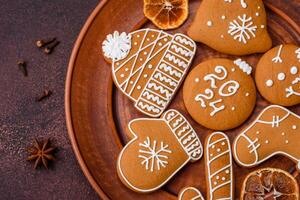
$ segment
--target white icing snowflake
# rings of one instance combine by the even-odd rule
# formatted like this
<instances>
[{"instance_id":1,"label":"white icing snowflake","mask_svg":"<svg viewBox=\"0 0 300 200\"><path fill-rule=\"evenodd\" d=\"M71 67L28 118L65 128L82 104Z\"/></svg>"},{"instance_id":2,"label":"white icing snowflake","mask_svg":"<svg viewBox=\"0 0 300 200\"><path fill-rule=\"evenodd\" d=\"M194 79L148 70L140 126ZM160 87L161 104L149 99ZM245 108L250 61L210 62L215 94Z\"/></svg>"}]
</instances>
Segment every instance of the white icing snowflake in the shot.
<instances>
[{"instance_id":1,"label":"white icing snowflake","mask_svg":"<svg viewBox=\"0 0 300 200\"><path fill-rule=\"evenodd\" d=\"M165 155L173 152L167 148L170 146L164 144L162 141L160 144L160 146L157 150L157 142L155 139L151 145L151 141L149 137L147 137L147 138L143 143L139 143L139 145L141 148L139 151L140 155L138 157L143 159L141 163L143 165L145 165L146 170L150 170L152 173L155 169L160 170L162 166L164 169L168 163L167 158L168 160L168 156Z\"/></svg>"},{"instance_id":2,"label":"white icing snowflake","mask_svg":"<svg viewBox=\"0 0 300 200\"><path fill-rule=\"evenodd\" d=\"M238 42L242 42L245 44L247 43L247 39L248 41L251 37L251 34L253 38L254 37L256 36L255 33L258 27L253 25L252 17L247 17L246 13L245 15L244 13L243 16L238 16L238 21L236 20L232 20L234 21L230 22L228 33L229 34L236 40L240 41Z\"/></svg>"},{"instance_id":3,"label":"white icing snowflake","mask_svg":"<svg viewBox=\"0 0 300 200\"><path fill-rule=\"evenodd\" d=\"M126 57L128 54L131 48L131 36L129 33L128 35L124 32L120 34L118 33L120 32L116 31L112 34L107 35L106 39L102 44L102 49L105 57L112 59L113 61L117 61L122 59Z\"/></svg>"}]
</instances>

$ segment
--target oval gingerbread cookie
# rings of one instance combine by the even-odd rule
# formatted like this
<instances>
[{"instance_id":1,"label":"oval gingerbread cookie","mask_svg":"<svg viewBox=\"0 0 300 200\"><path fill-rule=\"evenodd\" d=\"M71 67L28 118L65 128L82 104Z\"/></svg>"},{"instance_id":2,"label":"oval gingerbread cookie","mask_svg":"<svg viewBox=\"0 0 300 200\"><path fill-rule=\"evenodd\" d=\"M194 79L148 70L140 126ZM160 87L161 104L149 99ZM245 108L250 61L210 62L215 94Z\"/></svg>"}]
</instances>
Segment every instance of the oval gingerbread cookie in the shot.
<instances>
[{"instance_id":1,"label":"oval gingerbread cookie","mask_svg":"<svg viewBox=\"0 0 300 200\"><path fill-rule=\"evenodd\" d=\"M124 147L119 156L117 163L117 168L118 174L122 182L129 188L135 191L144 193L154 191L158 189L168 182L175 174L189 162L192 162L200 159L203 152L201 143L195 131L186 119L176 110L169 110L163 114L160 119L156 119L142 118L131 121L128 126L130 131L133 136L130 142Z\"/></svg>"},{"instance_id":2,"label":"oval gingerbread cookie","mask_svg":"<svg viewBox=\"0 0 300 200\"><path fill-rule=\"evenodd\" d=\"M184 188L180 191L178 196L178 200L204 200L204 199L200 191L197 189L193 187L188 187Z\"/></svg>"},{"instance_id":3,"label":"oval gingerbread cookie","mask_svg":"<svg viewBox=\"0 0 300 200\"><path fill-rule=\"evenodd\" d=\"M183 93L184 103L189 113L193 118L196 121L200 124L208 128L216 130L226 130L234 128L243 123L249 116L251 114L256 102L256 90L254 82L250 74L252 69L246 62L239 59L235 61L224 59L213 59L208 61L207 61L200 64L190 72L184 84Z\"/></svg>"},{"instance_id":4,"label":"oval gingerbread cookie","mask_svg":"<svg viewBox=\"0 0 300 200\"><path fill-rule=\"evenodd\" d=\"M294 45L281 45L274 48L267 52L260 60L257 66L255 78L258 89L261 95L266 99L272 103L284 106L292 106L300 103L300 48Z\"/></svg>"},{"instance_id":5,"label":"oval gingerbread cookie","mask_svg":"<svg viewBox=\"0 0 300 200\"><path fill-rule=\"evenodd\" d=\"M115 32L109 35L103 43L102 49L105 59L112 63L112 73L115 84L125 95L135 102L135 106L138 110L147 115L153 117L159 117L166 108L179 87L189 68L195 54L196 49L196 45L193 40L182 34L171 35L163 31L151 29L142 29L128 34Z\"/></svg>"},{"instance_id":6,"label":"oval gingerbread cookie","mask_svg":"<svg viewBox=\"0 0 300 200\"><path fill-rule=\"evenodd\" d=\"M194 40L205 44L218 51L229 54L238 55L243 55L266 51L271 48L272 42L267 30L267 23L266 12L262 0L203 0L192 24L188 31L188 35Z\"/></svg>"}]
</instances>

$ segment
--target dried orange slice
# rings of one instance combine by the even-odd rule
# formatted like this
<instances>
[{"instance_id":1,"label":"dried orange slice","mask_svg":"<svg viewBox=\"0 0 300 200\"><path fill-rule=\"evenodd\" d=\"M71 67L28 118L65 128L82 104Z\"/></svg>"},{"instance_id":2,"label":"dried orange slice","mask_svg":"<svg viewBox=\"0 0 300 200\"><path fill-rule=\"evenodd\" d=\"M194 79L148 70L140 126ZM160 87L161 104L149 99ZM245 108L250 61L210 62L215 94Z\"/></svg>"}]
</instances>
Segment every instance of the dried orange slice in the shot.
<instances>
[{"instance_id":1,"label":"dried orange slice","mask_svg":"<svg viewBox=\"0 0 300 200\"><path fill-rule=\"evenodd\" d=\"M184 23L188 16L188 0L144 0L144 13L146 17L152 21L155 25L161 29L165 30L168 29L173 29L178 27Z\"/></svg>"},{"instance_id":2,"label":"dried orange slice","mask_svg":"<svg viewBox=\"0 0 300 200\"><path fill-rule=\"evenodd\" d=\"M253 172L248 175L244 181L241 193L241 200L299 200L299 188L297 182L293 176L283 170L271 168L264 168L266 169L261 169Z\"/></svg>"}]
</instances>

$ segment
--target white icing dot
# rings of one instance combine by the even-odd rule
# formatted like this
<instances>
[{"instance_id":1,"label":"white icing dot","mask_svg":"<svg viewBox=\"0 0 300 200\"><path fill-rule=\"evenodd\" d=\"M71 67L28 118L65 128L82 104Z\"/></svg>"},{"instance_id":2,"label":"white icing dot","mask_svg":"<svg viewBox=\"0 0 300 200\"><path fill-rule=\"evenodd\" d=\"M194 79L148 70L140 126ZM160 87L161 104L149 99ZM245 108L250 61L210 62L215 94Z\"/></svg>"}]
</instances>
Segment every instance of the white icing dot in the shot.
<instances>
[{"instance_id":1,"label":"white icing dot","mask_svg":"<svg viewBox=\"0 0 300 200\"><path fill-rule=\"evenodd\" d=\"M260 134L260 132L258 131L256 131L256 134Z\"/></svg>"},{"instance_id":2,"label":"white icing dot","mask_svg":"<svg viewBox=\"0 0 300 200\"><path fill-rule=\"evenodd\" d=\"M257 11L255 15L258 16L259 16L259 13Z\"/></svg>"},{"instance_id":3,"label":"white icing dot","mask_svg":"<svg viewBox=\"0 0 300 200\"><path fill-rule=\"evenodd\" d=\"M221 145L224 146L225 144L225 142L222 142Z\"/></svg>"},{"instance_id":4,"label":"white icing dot","mask_svg":"<svg viewBox=\"0 0 300 200\"><path fill-rule=\"evenodd\" d=\"M217 185L217 182L214 182L214 185Z\"/></svg>"},{"instance_id":5,"label":"white icing dot","mask_svg":"<svg viewBox=\"0 0 300 200\"><path fill-rule=\"evenodd\" d=\"M145 39L148 41L150 41L150 38Z\"/></svg>"},{"instance_id":6,"label":"white icing dot","mask_svg":"<svg viewBox=\"0 0 300 200\"><path fill-rule=\"evenodd\" d=\"M123 78L123 77L126 75L122 74L119 76Z\"/></svg>"},{"instance_id":7,"label":"white icing dot","mask_svg":"<svg viewBox=\"0 0 300 200\"><path fill-rule=\"evenodd\" d=\"M137 38L140 38L140 35L137 35Z\"/></svg>"},{"instance_id":8,"label":"white icing dot","mask_svg":"<svg viewBox=\"0 0 300 200\"><path fill-rule=\"evenodd\" d=\"M295 126L294 124L292 127L293 130L296 130L297 128L296 124Z\"/></svg>"},{"instance_id":9,"label":"white icing dot","mask_svg":"<svg viewBox=\"0 0 300 200\"><path fill-rule=\"evenodd\" d=\"M144 78L147 78L149 76L146 74L145 73Z\"/></svg>"},{"instance_id":10,"label":"white icing dot","mask_svg":"<svg viewBox=\"0 0 300 200\"><path fill-rule=\"evenodd\" d=\"M218 181L220 177L218 176L216 176L216 178Z\"/></svg>"},{"instance_id":11,"label":"white icing dot","mask_svg":"<svg viewBox=\"0 0 300 200\"><path fill-rule=\"evenodd\" d=\"M246 92L245 96L249 96L251 94L247 93Z\"/></svg>"},{"instance_id":12,"label":"white icing dot","mask_svg":"<svg viewBox=\"0 0 300 200\"><path fill-rule=\"evenodd\" d=\"M271 80L267 80L266 82L266 86L271 87L273 86L273 81Z\"/></svg>"},{"instance_id":13,"label":"white icing dot","mask_svg":"<svg viewBox=\"0 0 300 200\"><path fill-rule=\"evenodd\" d=\"M117 67L120 63L118 62L116 63Z\"/></svg>"},{"instance_id":14,"label":"white icing dot","mask_svg":"<svg viewBox=\"0 0 300 200\"><path fill-rule=\"evenodd\" d=\"M133 81L130 81L130 84L133 84Z\"/></svg>"},{"instance_id":15,"label":"white icing dot","mask_svg":"<svg viewBox=\"0 0 300 200\"><path fill-rule=\"evenodd\" d=\"M283 136L286 134L283 132L280 134Z\"/></svg>"},{"instance_id":16,"label":"white icing dot","mask_svg":"<svg viewBox=\"0 0 300 200\"><path fill-rule=\"evenodd\" d=\"M288 144L290 142L287 140L285 140L285 143Z\"/></svg>"},{"instance_id":17,"label":"white icing dot","mask_svg":"<svg viewBox=\"0 0 300 200\"><path fill-rule=\"evenodd\" d=\"M211 27L213 25L212 21L208 21L207 24L207 26Z\"/></svg>"},{"instance_id":18,"label":"white icing dot","mask_svg":"<svg viewBox=\"0 0 300 200\"><path fill-rule=\"evenodd\" d=\"M158 43L159 46L162 46L162 43Z\"/></svg>"},{"instance_id":19,"label":"white icing dot","mask_svg":"<svg viewBox=\"0 0 300 200\"><path fill-rule=\"evenodd\" d=\"M258 10L259 9L262 7L258 6Z\"/></svg>"},{"instance_id":20,"label":"white icing dot","mask_svg":"<svg viewBox=\"0 0 300 200\"><path fill-rule=\"evenodd\" d=\"M135 42L134 41L134 45L137 45L139 43Z\"/></svg>"},{"instance_id":21,"label":"white icing dot","mask_svg":"<svg viewBox=\"0 0 300 200\"><path fill-rule=\"evenodd\" d=\"M225 172L226 174L230 174L228 173L231 171L227 170Z\"/></svg>"},{"instance_id":22,"label":"white icing dot","mask_svg":"<svg viewBox=\"0 0 300 200\"><path fill-rule=\"evenodd\" d=\"M283 81L285 78L285 74L283 73L279 73L277 77L279 79L277 80Z\"/></svg>"},{"instance_id":23,"label":"white icing dot","mask_svg":"<svg viewBox=\"0 0 300 200\"><path fill-rule=\"evenodd\" d=\"M225 17L227 16L223 15L220 17L224 20L227 18Z\"/></svg>"},{"instance_id":24,"label":"white icing dot","mask_svg":"<svg viewBox=\"0 0 300 200\"><path fill-rule=\"evenodd\" d=\"M219 148L218 147L217 152L220 152L222 150Z\"/></svg>"},{"instance_id":25,"label":"white icing dot","mask_svg":"<svg viewBox=\"0 0 300 200\"><path fill-rule=\"evenodd\" d=\"M265 25L261 25L261 28L264 29L265 27Z\"/></svg>"},{"instance_id":26,"label":"white icing dot","mask_svg":"<svg viewBox=\"0 0 300 200\"><path fill-rule=\"evenodd\" d=\"M130 69L126 68L125 67L125 71L128 71Z\"/></svg>"},{"instance_id":27,"label":"white icing dot","mask_svg":"<svg viewBox=\"0 0 300 200\"><path fill-rule=\"evenodd\" d=\"M298 68L295 66L294 66L290 69L290 73L294 75L298 73Z\"/></svg>"},{"instance_id":28,"label":"white icing dot","mask_svg":"<svg viewBox=\"0 0 300 200\"><path fill-rule=\"evenodd\" d=\"M198 83L200 80L199 78L196 78L195 81L196 82Z\"/></svg>"},{"instance_id":29,"label":"white icing dot","mask_svg":"<svg viewBox=\"0 0 300 200\"><path fill-rule=\"evenodd\" d=\"M143 58L140 58L140 61L143 61Z\"/></svg>"},{"instance_id":30,"label":"white icing dot","mask_svg":"<svg viewBox=\"0 0 300 200\"><path fill-rule=\"evenodd\" d=\"M155 37L155 35L151 35L151 37Z\"/></svg>"},{"instance_id":31,"label":"white icing dot","mask_svg":"<svg viewBox=\"0 0 300 200\"><path fill-rule=\"evenodd\" d=\"M235 109L235 107L232 107L231 110L234 111Z\"/></svg>"},{"instance_id":32,"label":"white icing dot","mask_svg":"<svg viewBox=\"0 0 300 200\"><path fill-rule=\"evenodd\" d=\"M235 68L232 68L231 71L234 72L235 72Z\"/></svg>"},{"instance_id":33,"label":"white icing dot","mask_svg":"<svg viewBox=\"0 0 300 200\"><path fill-rule=\"evenodd\" d=\"M224 38L224 35L222 33L221 38Z\"/></svg>"},{"instance_id":34,"label":"white icing dot","mask_svg":"<svg viewBox=\"0 0 300 200\"><path fill-rule=\"evenodd\" d=\"M137 85L137 89L140 90L141 88L140 84L138 87Z\"/></svg>"},{"instance_id":35,"label":"white icing dot","mask_svg":"<svg viewBox=\"0 0 300 200\"><path fill-rule=\"evenodd\" d=\"M152 69L150 68L154 67L150 64L148 66L148 68Z\"/></svg>"},{"instance_id":36,"label":"white icing dot","mask_svg":"<svg viewBox=\"0 0 300 200\"><path fill-rule=\"evenodd\" d=\"M264 142L267 144L270 142L267 140Z\"/></svg>"},{"instance_id":37,"label":"white icing dot","mask_svg":"<svg viewBox=\"0 0 300 200\"><path fill-rule=\"evenodd\" d=\"M225 181L227 179L224 177L222 177L222 180Z\"/></svg>"},{"instance_id":38,"label":"white icing dot","mask_svg":"<svg viewBox=\"0 0 300 200\"><path fill-rule=\"evenodd\" d=\"M214 154L210 154L211 158L213 155Z\"/></svg>"},{"instance_id":39,"label":"white icing dot","mask_svg":"<svg viewBox=\"0 0 300 200\"><path fill-rule=\"evenodd\" d=\"M144 51L144 55L147 55L149 53L145 52Z\"/></svg>"},{"instance_id":40,"label":"white icing dot","mask_svg":"<svg viewBox=\"0 0 300 200\"><path fill-rule=\"evenodd\" d=\"M215 146L215 145L213 145L212 147L214 150Z\"/></svg>"},{"instance_id":41,"label":"white icing dot","mask_svg":"<svg viewBox=\"0 0 300 200\"><path fill-rule=\"evenodd\" d=\"M166 38L163 40L166 42L169 40Z\"/></svg>"}]
</instances>

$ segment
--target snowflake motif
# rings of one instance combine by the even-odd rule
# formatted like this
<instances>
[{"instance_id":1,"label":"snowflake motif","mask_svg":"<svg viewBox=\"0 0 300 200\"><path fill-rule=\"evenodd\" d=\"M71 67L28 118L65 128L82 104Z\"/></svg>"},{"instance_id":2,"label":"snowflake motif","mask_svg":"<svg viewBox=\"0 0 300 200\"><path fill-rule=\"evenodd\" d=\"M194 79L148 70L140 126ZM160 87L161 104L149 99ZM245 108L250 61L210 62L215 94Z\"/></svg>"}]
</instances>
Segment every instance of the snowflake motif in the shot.
<instances>
[{"instance_id":1,"label":"snowflake motif","mask_svg":"<svg viewBox=\"0 0 300 200\"><path fill-rule=\"evenodd\" d=\"M129 33L128 35L124 32L120 34L118 31L116 31L112 34L107 35L106 40L103 42L102 47L103 52L105 56L106 57L112 59L113 61L117 61L125 58L128 54L131 48L131 36Z\"/></svg>"},{"instance_id":2,"label":"snowflake motif","mask_svg":"<svg viewBox=\"0 0 300 200\"><path fill-rule=\"evenodd\" d=\"M239 23L237 20L233 20L233 22L230 22L228 33L229 34L236 40L240 41L238 42L242 42L245 44L247 43L247 39L248 41L251 37L251 34L253 38L254 37L256 36L255 33L257 29L257 26L253 26L252 17L247 17L247 15L245 14L241 17L242 16L238 16Z\"/></svg>"},{"instance_id":3,"label":"snowflake motif","mask_svg":"<svg viewBox=\"0 0 300 200\"><path fill-rule=\"evenodd\" d=\"M141 163L143 165L145 165L146 170L150 170L152 173L157 167L157 170L160 170L162 166L164 169L168 163L167 159L169 157L164 154L169 154L173 152L167 148L170 146L164 144L163 142L160 143L160 147L161 148L157 149L157 142L155 139L153 142L153 146L151 146L151 141L149 137L147 137L147 138L143 143L139 143L139 145L141 148L139 151L140 155L138 157L143 159Z\"/></svg>"}]
</instances>

